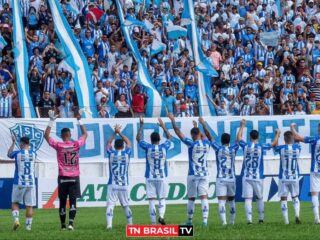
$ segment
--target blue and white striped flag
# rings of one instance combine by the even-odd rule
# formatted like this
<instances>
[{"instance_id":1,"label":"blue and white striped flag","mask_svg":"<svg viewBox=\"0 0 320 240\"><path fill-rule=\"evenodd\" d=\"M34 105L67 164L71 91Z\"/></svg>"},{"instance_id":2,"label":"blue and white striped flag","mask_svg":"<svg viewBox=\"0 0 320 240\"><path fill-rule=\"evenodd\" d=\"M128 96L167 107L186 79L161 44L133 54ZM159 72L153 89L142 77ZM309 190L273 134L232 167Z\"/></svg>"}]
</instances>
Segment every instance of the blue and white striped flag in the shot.
<instances>
[{"instance_id":1,"label":"blue and white striped flag","mask_svg":"<svg viewBox=\"0 0 320 240\"><path fill-rule=\"evenodd\" d=\"M0 35L0 49L3 49L7 44L7 43L4 38Z\"/></svg>"},{"instance_id":2,"label":"blue and white striped flag","mask_svg":"<svg viewBox=\"0 0 320 240\"><path fill-rule=\"evenodd\" d=\"M167 46L165 46L167 45L161 42L156 39L154 39L151 46L151 50L150 54L153 55L157 54L157 53L161 52L166 49Z\"/></svg>"},{"instance_id":3,"label":"blue and white striped flag","mask_svg":"<svg viewBox=\"0 0 320 240\"><path fill-rule=\"evenodd\" d=\"M76 15L78 15L80 12L79 6L78 8L76 1L75 3L75 0L70 0L68 4L69 6L69 10Z\"/></svg>"},{"instance_id":4,"label":"blue and white striped flag","mask_svg":"<svg viewBox=\"0 0 320 240\"><path fill-rule=\"evenodd\" d=\"M178 39L180 37L186 37L187 35L187 29L177 25L173 25L171 22L167 27L166 29L167 31L167 35L169 40Z\"/></svg>"}]
</instances>

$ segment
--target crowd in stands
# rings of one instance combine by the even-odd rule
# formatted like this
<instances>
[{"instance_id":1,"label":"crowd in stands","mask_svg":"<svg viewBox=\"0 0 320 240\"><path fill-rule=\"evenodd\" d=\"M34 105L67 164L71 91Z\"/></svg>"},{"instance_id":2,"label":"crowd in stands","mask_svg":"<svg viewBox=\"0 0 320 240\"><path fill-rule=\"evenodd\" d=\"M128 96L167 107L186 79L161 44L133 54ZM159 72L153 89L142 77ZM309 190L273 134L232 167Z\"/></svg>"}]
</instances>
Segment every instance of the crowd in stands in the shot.
<instances>
[{"instance_id":1,"label":"crowd in stands","mask_svg":"<svg viewBox=\"0 0 320 240\"><path fill-rule=\"evenodd\" d=\"M195 19L200 43L204 54L217 72L219 76L211 78L212 92L207 94L208 103L213 105L218 116L233 115L291 115L320 114L320 1L314 0L199 0L194 2ZM115 0L61 0L61 7L88 62L92 77L92 83L96 105L100 118L119 117L139 117L145 115L145 107L148 97L143 86L138 83L138 65L128 47L121 29ZM130 33L138 48L145 65L157 90L165 103L167 111L179 116L195 116L199 115L198 76L189 38L168 39L167 28L171 24L186 27L182 17L184 0L152 0L148 1L128 0L120 0L126 19L135 19L148 24L149 30L142 26L130 26ZM55 28L48 4L41 0L20 0L25 30L25 40L28 48L29 66L28 76L30 89L30 96L34 105L38 107L40 117L47 117L48 109L55 109L59 117L73 117L77 112L77 98L72 73L65 66L65 53L55 32ZM0 33L6 44L1 46L0 69L0 117L20 117L16 86L12 29L12 11L9 0L0 5ZM167 45L164 50L155 54L151 50L155 40ZM80 12L73 10L76 5Z\"/></svg>"}]
</instances>

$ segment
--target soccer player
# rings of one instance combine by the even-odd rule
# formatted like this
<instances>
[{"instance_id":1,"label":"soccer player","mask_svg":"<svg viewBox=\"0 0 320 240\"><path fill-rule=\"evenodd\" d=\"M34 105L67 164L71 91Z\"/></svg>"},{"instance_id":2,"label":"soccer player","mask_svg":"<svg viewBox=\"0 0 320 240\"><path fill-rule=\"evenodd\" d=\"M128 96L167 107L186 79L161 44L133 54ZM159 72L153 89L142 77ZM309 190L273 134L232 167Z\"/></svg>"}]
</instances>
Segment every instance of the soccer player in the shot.
<instances>
[{"instance_id":1,"label":"soccer player","mask_svg":"<svg viewBox=\"0 0 320 240\"><path fill-rule=\"evenodd\" d=\"M280 160L279 183L278 194L281 199L281 209L285 224L289 224L288 216L287 197L290 192L292 199L292 201L295 213L296 224L301 224L300 217L300 212L299 189L299 171L298 160L300 156L301 148L300 144L294 143L293 133L290 131L286 131L284 134L285 145L276 146L275 151L280 154Z\"/></svg>"},{"instance_id":2,"label":"soccer player","mask_svg":"<svg viewBox=\"0 0 320 240\"><path fill-rule=\"evenodd\" d=\"M36 154L30 149L30 141L28 137L20 137L20 150L14 151L16 140L14 136L12 136L12 144L8 151L8 157L15 160L15 169L13 186L12 195L12 214L14 221L13 230L17 230L20 225L19 218L19 204L24 204L26 207L26 230L30 231L32 226L32 222L33 208L36 204L36 193L35 180L34 167L36 158Z\"/></svg>"},{"instance_id":3,"label":"soccer player","mask_svg":"<svg viewBox=\"0 0 320 240\"><path fill-rule=\"evenodd\" d=\"M237 139L238 143L243 150L244 159L242 169L242 197L245 198L245 209L247 221L248 224L252 224L252 199L255 194L257 203L259 216L259 223L264 223L264 213L263 190L263 155L265 150L269 150L278 144L278 140L280 132L277 128L276 135L274 139L272 144L259 144L259 132L256 130L252 130L250 133L250 142L246 142L242 140L243 130L247 122L243 119L240 123L240 128L237 134Z\"/></svg>"},{"instance_id":4,"label":"soccer player","mask_svg":"<svg viewBox=\"0 0 320 240\"><path fill-rule=\"evenodd\" d=\"M206 139L202 139L202 135L198 127L193 127L191 130L191 135L192 139L186 138L177 125L174 116L171 114L167 114L172 123L175 132L182 142L188 146L189 170L188 169L187 188L188 201L187 212L188 217L187 224L192 226L192 221L195 208L195 200L198 195L201 199L201 203L203 222L202 226L206 227L209 212L208 195L208 190L209 186L208 179L208 170L207 157L209 152L210 146L210 142Z\"/></svg>"},{"instance_id":5,"label":"soccer player","mask_svg":"<svg viewBox=\"0 0 320 240\"><path fill-rule=\"evenodd\" d=\"M129 207L129 194L128 187L129 183L128 176L128 172L131 150L131 142L126 136L121 133L121 125L115 125L114 132L107 142L107 150L109 157L109 176L107 196L107 208L106 213L107 227L108 231L112 229L113 210L118 200L124 209L128 224L132 224L132 213ZM120 135L121 139L116 139L114 143L114 148L112 148L112 143L116 135ZM125 142L126 146L123 146Z\"/></svg>"},{"instance_id":6,"label":"soccer player","mask_svg":"<svg viewBox=\"0 0 320 240\"><path fill-rule=\"evenodd\" d=\"M60 204L59 205L59 211L61 226L61 230L66 230L66 204L69 195L70 210L69 208L69 221L68 230L74 230L74 222L76 214L76 202L77 198L81 197L80 185L80 181L79 177L80 173L79 166L80 148L84 145L87 138L87 132L85 126L81 120L81 116L82 110L80 110L77 119L81 129L82 135L79 139L75 141L71 140L71 132L69 128L62 128L61 133L62 142L59 142L50 137L50 132L56 118L54 111L50 110L49 115L50 121L45 131L45 138L49 145L55 149L57 153L58 169L59 170L58 177L58 195Z\"/></svg>"},{"instance_id":7,"label":"soccer player","mask_svg":"<svg viewBox=\"0 0 320 240\"><path fill-rule=\"evenodd\" d=\"M315 224L320 224L319 213L319 202L318 197L320 190L320 123L318 126L318 135L316 136L312 136L304 137L300 135L297 133L295 124L291 124L291 128L295 141L300 142L308 143L311 144L311 161L310 182L310 188L313 210L314 216L314 220Z\"/></svg>"},{"instance_id":8,"label":"soccer player","mask_svg":"<svg viewBox=\"0 0 320 240\"><path fill-rule=\"evenodd\" d=\"M165 225L164 215L165 215L166 204L165 200L167 195L167 185L166 181L167 173L167 152L171 145L171 136L169 132L166 128L161 118L158 117L159 125L163 130L165 134L167 139L164 143L160 144L161 137L158 132L153 132L150 137L152 143L150 144L142 140L142 134L144 122L143 118L140 118L140 127L137 134L136 139L138 142L140 147L145 150L146 154L146 170L145 172L147 197L149 201L149 214L152 224L156 224L156 210L155 203L156 199L159 199L159 218L158 220L160 224Z\"/></svg>"},{"instance_id":9,"label":"soccer player","mask_svg":"<svg viewBox=\"0 0 320 240\"><path fill-rule=\"evenodd\" d=\"M216 155L217 174L216 179L216 194L218 198L219 214L223 225L227 225L226 216L226 210L225 205L227 200L229 202L230 212L230 224L234 225L235 219L236 210L235 203L236 183L235 170L235 160L236 154L240 146L236 143L230 146L230 134L224 132L221 136L221 145L214 141L214 140L207 128L206 123L201 116L199 119L200 124L203 126L204 132L207 137L211 142L211 145L215 151Z\"/></svg>"}]
</instances>

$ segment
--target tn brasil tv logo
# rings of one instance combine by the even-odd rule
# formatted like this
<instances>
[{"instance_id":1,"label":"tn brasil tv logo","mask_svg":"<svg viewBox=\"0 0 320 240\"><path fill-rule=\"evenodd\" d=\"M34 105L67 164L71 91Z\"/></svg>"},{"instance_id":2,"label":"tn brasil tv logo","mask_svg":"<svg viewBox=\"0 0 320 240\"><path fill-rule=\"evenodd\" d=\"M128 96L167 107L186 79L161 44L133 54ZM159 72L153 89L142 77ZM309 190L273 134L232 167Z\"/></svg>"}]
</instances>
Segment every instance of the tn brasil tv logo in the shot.
<instances>
[{"instance_id":1,"label":"tn brasil tv logo","mask_svg":"<svg viewBox=\"0 0 320 240\"><path fill-rule=\"evenodd\" d=\"M129 237L192 237L193 235L193 226L191 225L164 225L160 226L150 225L127 225L126 228L126 236Z\"/></svg>"}]
</instances>

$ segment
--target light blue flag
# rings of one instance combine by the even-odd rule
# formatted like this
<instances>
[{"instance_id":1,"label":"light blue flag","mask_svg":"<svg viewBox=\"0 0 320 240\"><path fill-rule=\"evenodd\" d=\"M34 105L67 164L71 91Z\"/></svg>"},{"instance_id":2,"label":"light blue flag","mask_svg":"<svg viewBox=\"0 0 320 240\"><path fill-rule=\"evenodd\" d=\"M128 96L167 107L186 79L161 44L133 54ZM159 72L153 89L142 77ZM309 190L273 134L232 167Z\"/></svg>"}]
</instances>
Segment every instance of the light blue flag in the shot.
<instances>
[{"instance_id":1,"label":"light blue flag","mask_svg":"<svg viewBox=\"0 0 320 240\"><path fill-rule=\"evenodd\" d=\"M168 38L169 40L178 39L180 37L186 37L187 35L187 29L177 25L169 24L166 29L167 31Z\"/></svg>"},{"instance_id":2,"label":"light blue flag","mask_svg":"<svg viewBox=\"0 0 320 240\"><path fill-rule=\"evenodd\" d=\"M2 36L1 34L0 36L0 49L3 49L7 44L7 43L3 37Z\"/></svg>"},{"instance_id":3,"label":"light blue flag","mask_svg":"<svg viewBox=\"0 0 320 240\"><path fill-rule=\"evenodd\" d=\"M154 39L151 46L151 50L150 54L153 55L154 55L161 52L166 49L167 46L165 46L167 45L163 43L155 39Z\"/></svg>"}]
</instances>

